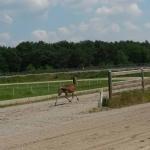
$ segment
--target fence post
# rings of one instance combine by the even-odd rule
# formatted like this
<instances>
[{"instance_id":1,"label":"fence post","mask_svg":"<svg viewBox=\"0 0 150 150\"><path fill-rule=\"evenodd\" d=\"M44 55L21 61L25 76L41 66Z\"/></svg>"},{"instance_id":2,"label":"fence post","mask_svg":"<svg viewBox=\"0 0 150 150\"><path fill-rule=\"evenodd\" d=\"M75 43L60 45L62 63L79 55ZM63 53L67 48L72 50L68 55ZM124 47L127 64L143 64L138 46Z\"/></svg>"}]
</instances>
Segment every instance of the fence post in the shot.
<instances>
[{"instance_id":1,"label":"fence post","mask_svg":"<svg viewBox=\"0 0 150 150\"><path fill-rule=\"evenodd\" d=\"M101 108L102 110L103 104L103 89L101 89L100 94L100 99L98 101L98 108Z\"/></svg>"},{"instance_id":2,"label":"fence post","mask_svg":"<svg viewBox=\"0 0 150 150\"><path fill-rule=\"evenodd\" d=\"M142 82L141 80L142 87L143 93L145 89L144 76L144 71L142 67L141 70L141 76Z\"/></svg>"},{"instance_id":3,"label":"fence post","mask_svg":"<svg viewBox=\"0 0 150 150\"><path fill-rule=\"evenodd\" d=\"M77 85L78 84L77 81L77 77L74 76L73 79L73 84Z\"/></svg>"},{"instance_id":4,"label":"fence post","mask_svg":"<svg viewBox=\"0 0 150 150\"><path fill-rule=\"evenodd\" d=\"M112 98L112 71L110 69L108 72L108 81L109 95L109 100L113 99Z\"/></svg>"}]
</instances>

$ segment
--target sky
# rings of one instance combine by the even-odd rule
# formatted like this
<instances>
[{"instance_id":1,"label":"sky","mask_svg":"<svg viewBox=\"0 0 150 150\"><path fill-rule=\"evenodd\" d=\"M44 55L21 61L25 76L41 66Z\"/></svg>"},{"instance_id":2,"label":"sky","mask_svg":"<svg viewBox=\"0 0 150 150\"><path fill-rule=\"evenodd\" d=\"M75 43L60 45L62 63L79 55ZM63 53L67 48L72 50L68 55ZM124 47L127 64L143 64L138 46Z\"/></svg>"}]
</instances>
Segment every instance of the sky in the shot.
<instances>
[{"instance_id":1,"label":"sky","mask_svg":"<svg viewBox=\"0 0 150 150\"><path fill-rule=\"evenodd\" d=\"M150 41L150 0L0 0L0 45L11 46L15 46L23 41L42 41L51 43L60 41L64 40L76 42L86 40L118 41L123 40L143 41L147 40Z\"/></svg>"}]
</instances>

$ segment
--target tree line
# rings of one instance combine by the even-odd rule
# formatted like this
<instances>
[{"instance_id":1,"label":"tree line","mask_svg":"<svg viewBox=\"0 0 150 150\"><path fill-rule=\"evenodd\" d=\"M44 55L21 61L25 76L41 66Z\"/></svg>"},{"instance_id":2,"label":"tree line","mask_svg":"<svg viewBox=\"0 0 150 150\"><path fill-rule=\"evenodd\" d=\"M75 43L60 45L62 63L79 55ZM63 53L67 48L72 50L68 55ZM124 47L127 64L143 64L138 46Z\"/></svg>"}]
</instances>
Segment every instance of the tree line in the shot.
<instances>
[{"instance_id":1,"label":"tree line","mask_svg":"<svg viewBox=\"0 0 150 150\"><path fill-rule=\"evenodd\" d=\"M42 41L37 42L23 42L16 46L17 47L12 47L0 46L0 73L2 74L6 73L21 72L31 72L45 70L50 70L68 68L68 69L73 68L78 68L99 67L104 68L102 67L112 66L125 65L123 66L131 65L135 65L146 64L150 63L150 43L147 41L143 42L125 41L115 42L93 41L83 41L76 43L72 42L62 41L55 43L46 43Z\"/></svg>"}]
</instances>

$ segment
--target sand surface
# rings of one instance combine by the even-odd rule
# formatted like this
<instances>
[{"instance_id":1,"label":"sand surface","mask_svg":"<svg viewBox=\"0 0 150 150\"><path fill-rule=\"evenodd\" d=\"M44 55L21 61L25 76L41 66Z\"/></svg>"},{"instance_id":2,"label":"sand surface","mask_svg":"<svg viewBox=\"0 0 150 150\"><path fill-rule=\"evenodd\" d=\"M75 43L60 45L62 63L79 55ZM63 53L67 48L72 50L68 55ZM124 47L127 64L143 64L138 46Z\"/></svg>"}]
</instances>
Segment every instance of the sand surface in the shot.
<instances>
[{"instance_id":1,"label":"sand surface","mask_svg":"<svg viewBox=\"0 0 150 150\"><path fill-rule=\"evenodd\" d=\"M81 102L77 103L75 99L72 103L68 103L66 100L62 99L59 102L60 104L65 102L65 105L53 106L54 102L50 101L17 106L6 108L0 109L0 150L150 150L150 104L143 104L120 109L114 109L112 110L89 114L88 111L93 107L97 106L97 101L99 98L99 94L91 94L84 96L79 96Z\"/></svg>"}]
</instances>

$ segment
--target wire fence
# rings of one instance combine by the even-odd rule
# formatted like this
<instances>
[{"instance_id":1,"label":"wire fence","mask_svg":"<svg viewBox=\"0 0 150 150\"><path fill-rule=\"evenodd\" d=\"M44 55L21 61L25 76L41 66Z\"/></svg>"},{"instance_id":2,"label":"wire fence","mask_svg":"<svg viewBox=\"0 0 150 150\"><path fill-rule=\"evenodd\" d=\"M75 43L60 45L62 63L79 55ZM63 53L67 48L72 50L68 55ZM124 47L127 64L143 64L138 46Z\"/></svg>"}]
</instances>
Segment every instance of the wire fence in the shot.
<instances>
[{"instance_id":1,"label":"wire fence","mask_svg":"<svg viewBox=\"0 0 150 150\"><path fill-rule=\"evenodd\" d=\"M5 84L1 84L0 87L0 100L4 100L20 98L30 97L37 96L47 95L56 94L58 90L58 88L67 84L71 84L72 82L72 80L62 80L64 81L59 81L43 82L23 83ZM99 78L95 79L90 79L78 80L77 85L76 84L77 91L87 90L99 88L106 86L107 86L107 80L103 80Z\"/></svg>"}]
</instances>

